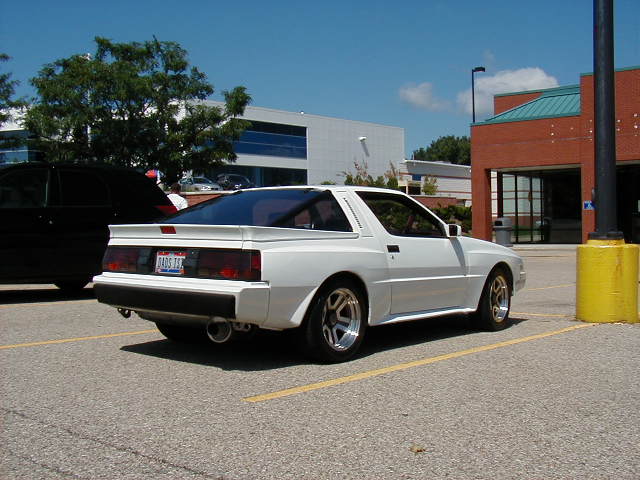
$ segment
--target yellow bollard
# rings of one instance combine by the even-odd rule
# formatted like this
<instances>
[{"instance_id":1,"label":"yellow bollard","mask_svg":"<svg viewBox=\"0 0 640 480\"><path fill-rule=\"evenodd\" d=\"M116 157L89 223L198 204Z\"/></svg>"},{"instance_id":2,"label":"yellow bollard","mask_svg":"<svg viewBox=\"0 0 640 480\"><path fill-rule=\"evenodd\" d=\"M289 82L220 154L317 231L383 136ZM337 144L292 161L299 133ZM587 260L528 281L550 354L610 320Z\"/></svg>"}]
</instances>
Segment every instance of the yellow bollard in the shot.
<instances>
[{"instance_id":1,"label":"yellow bollard","mask_svg":"<svg viewBox=\"0 0 640 480\"><path fill-rule=\"evenodd\" d=\"M623 322L634 323L638 322L638 282L639 246L634 244L625 244L624 240L588 240L586 244L577 246L576 311L576 318L581 321L603 323Z\"/></svg>"}]
</instances>

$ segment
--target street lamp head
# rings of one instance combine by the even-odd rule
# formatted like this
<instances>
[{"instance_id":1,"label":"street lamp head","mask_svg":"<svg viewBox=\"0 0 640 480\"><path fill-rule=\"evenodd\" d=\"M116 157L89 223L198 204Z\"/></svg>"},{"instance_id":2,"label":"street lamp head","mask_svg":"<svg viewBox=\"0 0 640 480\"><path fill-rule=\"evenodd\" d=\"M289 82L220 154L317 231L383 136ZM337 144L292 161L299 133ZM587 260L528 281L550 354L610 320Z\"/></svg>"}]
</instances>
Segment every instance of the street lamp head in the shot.
<instances>
[{"instance_id":1,"label":"street lamp head","mask_svg":"<svg viewBox=\"0 0 640 480\"><path fill-rule=\"evenodd\" d=\"M471 73L471 82L472 86L471 90L472 110L472 120L474 124L475 122L475 95L474 78L474 74L478 72L485 72L485 67L481 66L477 66L472 69Z\"/></svg>"}]
</instances>

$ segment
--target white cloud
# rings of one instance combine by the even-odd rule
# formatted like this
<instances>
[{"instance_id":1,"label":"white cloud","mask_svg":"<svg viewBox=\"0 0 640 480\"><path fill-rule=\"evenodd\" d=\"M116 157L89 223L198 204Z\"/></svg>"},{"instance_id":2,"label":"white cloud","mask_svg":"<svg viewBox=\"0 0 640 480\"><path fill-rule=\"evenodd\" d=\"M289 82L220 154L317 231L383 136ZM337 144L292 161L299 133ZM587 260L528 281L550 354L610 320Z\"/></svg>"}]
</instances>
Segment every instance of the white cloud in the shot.
<instances>
[{"instance_id":1,"label":"white cloud","mask_svg":"<svg viewBox=\"0 0 640 480\"><path fill-rule=\"evenodd\" d=\"M438 111L447 110L450 106L449 102L437 98L433 93L433 85L427 81L419 84L408 84L399 89L399 95L402 100L415 107L431 111Z\"/></svg>"},{"instance_id":2,"label":"white cloud","mask_svg":"<svg viewBox=\"0 0 640 480\"><path fill-rule=\"evenodd\" d=\"M476 119L493 114L493 96L496 94L557 87L558 83L555 77L549 75L537 66L515 70L502 70L491 76L484 73L478 73L475 77L475 101ZM470 115L472 111L471 98L471 88L457 94L457 104L463 112Z\"/></svg>"},{"instance_id":3,"label":"white cloud","mask_svg":"<svg viewBox=\"0 0 640 480\"><path fill-rule=\"evenodd\" d=\"M496 60L496 58L493 52L487 49L483 53L483 64L489 68L495 64Z\"/></svg>"}]
</instances>

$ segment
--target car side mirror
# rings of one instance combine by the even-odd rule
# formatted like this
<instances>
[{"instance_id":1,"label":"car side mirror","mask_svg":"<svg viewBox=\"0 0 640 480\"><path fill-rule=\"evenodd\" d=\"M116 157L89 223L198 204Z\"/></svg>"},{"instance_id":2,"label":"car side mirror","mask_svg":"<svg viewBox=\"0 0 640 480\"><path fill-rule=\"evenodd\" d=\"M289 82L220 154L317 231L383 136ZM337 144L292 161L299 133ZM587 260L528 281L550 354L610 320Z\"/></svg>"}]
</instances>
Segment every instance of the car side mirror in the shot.
<instances>
[{"instance_id":1,"label":"car side mirror","mask_svg":"<svg viewBox=\"0 0 640 480\"><path fill-rule=\"evenodd\" d=\"M462 235L462 229L460 225L454 224L449 224L447 225L448 229L449 237L457 237Z\"/></svg>"}]
</instances>

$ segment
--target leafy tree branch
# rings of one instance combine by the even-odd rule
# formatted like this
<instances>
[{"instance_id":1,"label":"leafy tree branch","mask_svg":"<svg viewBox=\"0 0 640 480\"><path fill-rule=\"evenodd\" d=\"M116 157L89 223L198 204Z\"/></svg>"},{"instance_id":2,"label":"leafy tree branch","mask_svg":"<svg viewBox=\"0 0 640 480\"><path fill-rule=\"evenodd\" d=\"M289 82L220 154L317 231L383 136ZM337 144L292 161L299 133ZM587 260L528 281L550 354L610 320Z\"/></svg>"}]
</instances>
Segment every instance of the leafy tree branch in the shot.
<instances>
[{"instance_id":1,"label":"leafy tree branch","mask_svg":"<svg viewBox=\"0 0 640 480\"><path fill-rule=\"evenodd\" d=\"M469 137L465 136L458 137L453 135L448 136L443 136L431 142L430 146L426 148L421 148L413 152L413 158L417 160L443 162L462 165L471 165L470 152L470 141Z\"/></svg>"},{"instance_id":2,"label":"leafy tree branch","mask_svg":"<svg viewBox=\"0 0 640 480\"><path fill-rule=\"evenodd\" d=\"M35 137L35 148L43 151L49 161L101 162L145 169L161 169L170 182L186 170L203 170L226 161L235 161L233 143L250 123L239 118L252 99L243 86L222 92L225 100L223 106L210 106L202 102L215 92L204 73L189 65L186 51L178 43L161 41L155 38L145 42L116 43L106 38L95 37L96 49L94 54L77 55L57 60L43 67L31 83L37 90L38 98L26 115L25 126Z\"/></svg>"}]
</instances>

